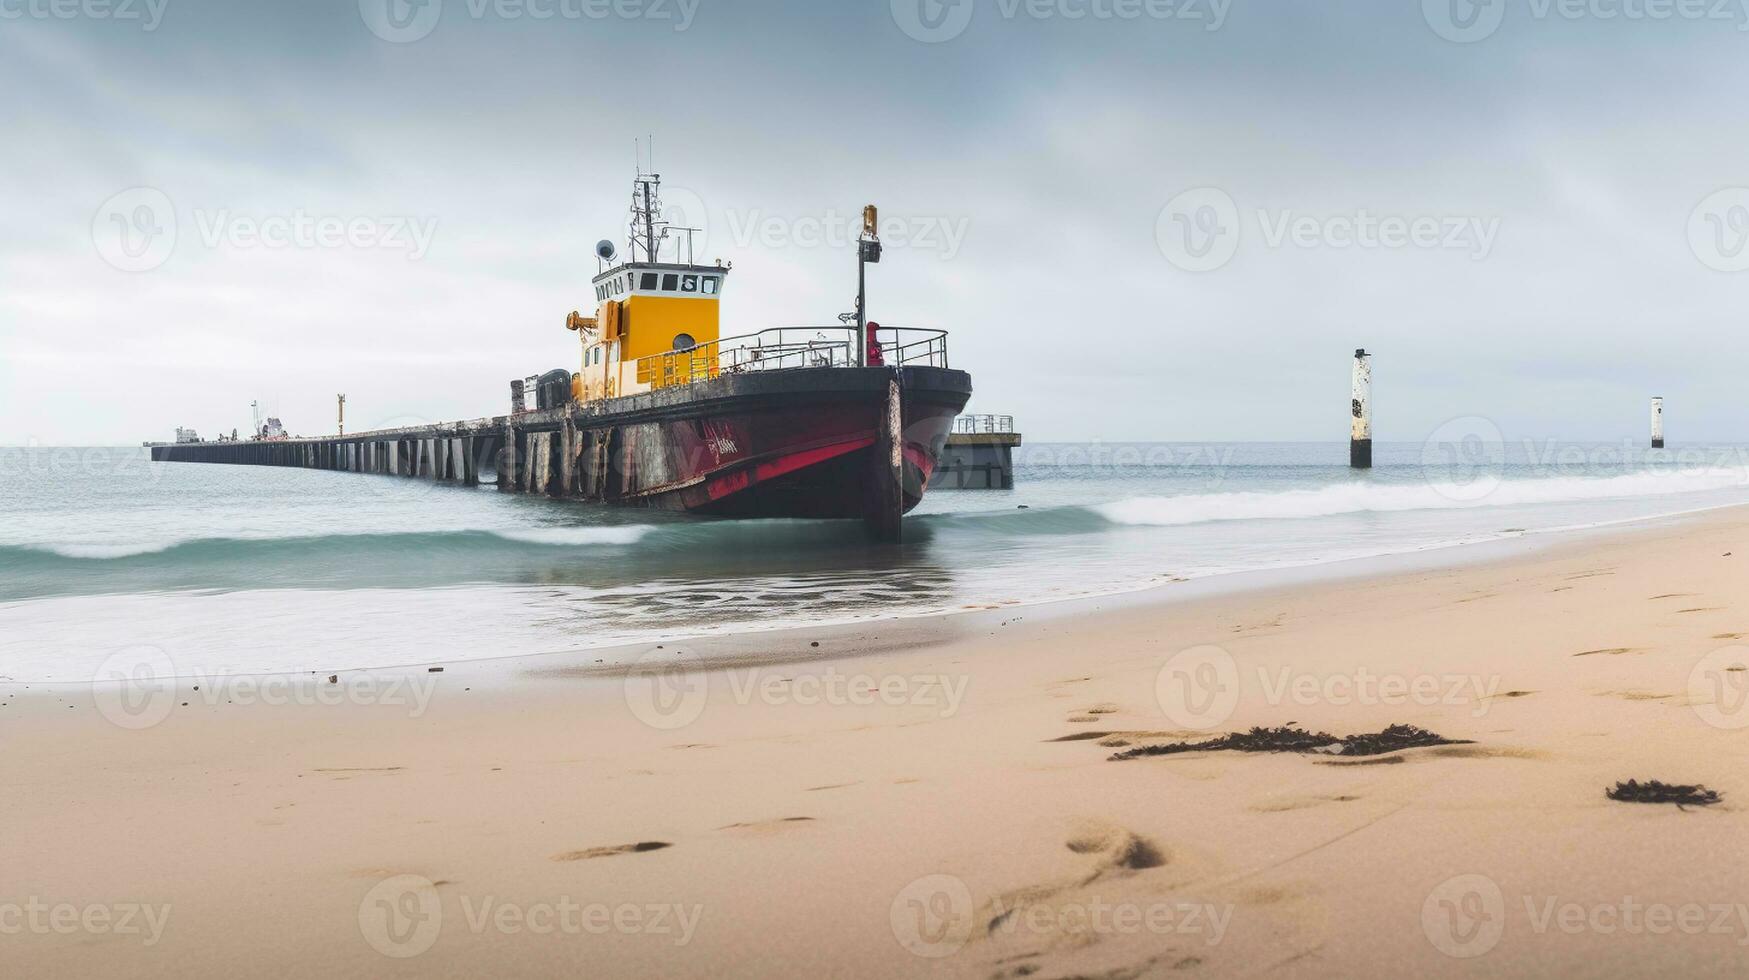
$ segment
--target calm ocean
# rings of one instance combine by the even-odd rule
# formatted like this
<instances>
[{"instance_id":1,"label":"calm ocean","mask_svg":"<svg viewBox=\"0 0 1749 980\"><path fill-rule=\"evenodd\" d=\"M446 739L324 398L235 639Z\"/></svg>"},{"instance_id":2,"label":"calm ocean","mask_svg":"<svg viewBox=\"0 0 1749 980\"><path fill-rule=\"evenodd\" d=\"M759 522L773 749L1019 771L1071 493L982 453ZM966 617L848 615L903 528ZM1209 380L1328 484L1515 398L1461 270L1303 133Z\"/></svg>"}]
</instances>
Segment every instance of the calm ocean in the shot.
<instances>
[{"instance_id":1,"label":"calm ocean","mask_svg":"<svg viewBox=\"0 0 1749 980\"><path fill-rule=\"evenodd\" d=\"M1370 473L1346 469L1346 444L1031 445L1023 448L1014 491L935 491L909 519L903 546L873 546L851 522L723 521L520 496L393 477L298 469L151 463L143 449L0 449L0 679L86 682L105 658L129 645L157 646L186 674L246 673L416 664L567 650L681 636L901 615L1123 591L1186 578L1417 551L1526 533L1611 523L1749 502L1749 446L1677 446L1658 454L1626 445L1521 444L1460 438L1442 444L1380 444Z\"/></svg>"}]
</instances>

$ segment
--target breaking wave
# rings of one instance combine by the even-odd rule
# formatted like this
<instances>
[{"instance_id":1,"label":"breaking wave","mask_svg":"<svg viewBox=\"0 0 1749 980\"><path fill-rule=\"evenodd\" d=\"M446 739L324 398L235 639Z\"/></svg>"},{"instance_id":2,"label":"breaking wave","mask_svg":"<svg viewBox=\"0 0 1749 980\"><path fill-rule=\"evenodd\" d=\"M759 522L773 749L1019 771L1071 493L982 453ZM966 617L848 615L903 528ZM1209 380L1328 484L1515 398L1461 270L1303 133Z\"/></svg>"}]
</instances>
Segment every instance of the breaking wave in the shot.
<instances>
[{"instance_id":1,"label":"breaking wave","mask_svg":"<svg viewBox=\"0 0 1749 980\"><path fill-rule=\"evenodd\" d=\"M1192 494L1168 497L1140 496L1092 506L1091 510L1116 525L1169 526L1221 521L1317 518L1359 513L1500 507L1651 497L1749 487L1749 475L1741 470L1709 470L1698 472L1645 472L1602 478L1481 479L1465 483L1382 484L1353 482L1302 490Z\"/></svg>"}]
</instances>

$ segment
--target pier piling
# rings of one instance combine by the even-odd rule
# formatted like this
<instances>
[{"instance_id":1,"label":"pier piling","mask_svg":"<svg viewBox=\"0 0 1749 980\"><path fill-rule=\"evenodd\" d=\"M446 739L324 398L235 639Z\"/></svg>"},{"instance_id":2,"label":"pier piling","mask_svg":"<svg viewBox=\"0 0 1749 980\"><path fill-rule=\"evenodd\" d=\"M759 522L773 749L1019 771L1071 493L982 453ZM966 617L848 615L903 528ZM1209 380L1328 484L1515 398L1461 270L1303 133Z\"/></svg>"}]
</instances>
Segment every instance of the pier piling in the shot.
<instances>
[{"instance_id":1,"label":"pier piling","mask_svg":"<svg viewBox=\"0 0 1749 980\"><path fill-rule=\"evenodd\" d=\"M1371 386L1370 355L1364 349L1356 349L1354 356L1351 393L1351 441L1350 464L1353 469L1368 469L1372 467Z\"/></svg>"},{"instance_id":2,"label":"pier piling","mask_svg":"<svg viewBox=\"0 0 1749 980\"><path fill-rule=\"evenodd\" d=\"M1663 407L1664 399L1660 397L1653 397L1651 404L1651 448L1656 449L1661 449L1665 447L1665 441L1663 419Z\"/></svg>"}]
</instances>

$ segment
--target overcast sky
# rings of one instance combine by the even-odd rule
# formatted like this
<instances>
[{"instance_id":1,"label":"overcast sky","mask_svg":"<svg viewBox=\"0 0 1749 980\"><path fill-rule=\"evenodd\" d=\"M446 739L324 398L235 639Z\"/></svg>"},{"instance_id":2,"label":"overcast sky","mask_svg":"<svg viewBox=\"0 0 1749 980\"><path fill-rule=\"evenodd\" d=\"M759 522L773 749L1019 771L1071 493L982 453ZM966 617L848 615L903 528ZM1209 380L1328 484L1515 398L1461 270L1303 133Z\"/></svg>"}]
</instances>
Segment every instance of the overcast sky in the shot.
<instances>
[{"instance_id":1,"label":"overcast sky","mask_svg":"<svg viewBox=\"0 0 1749 980\"><path fill-rule=\"evenodd\" d=\"M1349 358L1357 345L1375 351L1377 437L1418 441L1455 416L1489 417L1509 438L1622 439L1644 435L1649 396L1664 395L1673 440L1749 439L1749 140L1749 13L1734 1L1466 0L1307 2L1192 0L427 0L0 0L0 444L130 444L189 425L208 435L248 428L250 401L266 402L295 433L332 431L335 392L347 392L350 428L502 414L509 379L577 361L565 313L593 307L594 242L623 239L635 140L651 133L670 200L707 228L698 258L734 261L724 302L725 333L833 321L854 297L854 254L841 240L862 203L878 202L889 225L887 259L870 277L873 319L950 329L953 364L974 374L973 411L1013 414L1031 440L1309 440L1346 438ZM303 222L310 237L269 247L258 239Z\"/></svg>"}]
</instances>

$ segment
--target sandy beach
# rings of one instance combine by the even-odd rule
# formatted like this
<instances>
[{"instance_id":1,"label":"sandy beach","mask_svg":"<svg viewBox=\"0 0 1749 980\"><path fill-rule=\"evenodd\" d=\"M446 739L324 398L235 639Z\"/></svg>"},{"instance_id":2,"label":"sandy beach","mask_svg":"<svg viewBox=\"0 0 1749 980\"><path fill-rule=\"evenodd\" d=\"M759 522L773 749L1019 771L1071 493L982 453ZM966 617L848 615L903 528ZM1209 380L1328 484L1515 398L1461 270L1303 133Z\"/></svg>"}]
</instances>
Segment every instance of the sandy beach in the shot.
<instances>
[{"instance_id":1,"label":"sandy beach","mask_svg":"<svg viewBox=\"0 0 1749 980\"><path fill-rule=\"evenodd\" d=\"M0 945L11 976L696 976L977 977L1739 975L1748 967L1749 715L1741 665L1749 647L1749 511L1737 510L1548 541L1541 547L1440 568L1378 570L1183 600L1170 588L1122 599L745 638L732 645L662 644L636 673L604 672L583 654L404 671L225 680L126 702L110 687L5 687ZM1204 751L1113 761L1119 751L1287 724L1340 736L1411 724L1460 743L1367 756ZM1724 797L1707 808L1611 802L1604 789L1626 779L1706 784ZM689 671L704 656L731 666Z\"/></svg>"}]
</instances>

